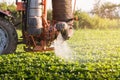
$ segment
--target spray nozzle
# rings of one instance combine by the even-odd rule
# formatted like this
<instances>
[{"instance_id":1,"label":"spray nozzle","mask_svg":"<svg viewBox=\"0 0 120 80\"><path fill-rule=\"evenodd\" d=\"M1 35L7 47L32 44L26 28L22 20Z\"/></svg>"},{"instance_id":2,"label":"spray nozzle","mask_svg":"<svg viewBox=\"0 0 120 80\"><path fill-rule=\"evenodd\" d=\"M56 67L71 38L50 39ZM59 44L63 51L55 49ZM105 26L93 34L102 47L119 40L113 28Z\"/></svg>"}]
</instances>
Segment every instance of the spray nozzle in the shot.
<instances>
[{"instance_id":1,"label":"spray nozzle","mask_svg":"<svg viewBox=\"0 0 120 80\"><path fill-rule=\"evenodd\" d=\"M60 32L64 40L68 40L71 36L71 34L72 30L74 29L65 22L59 22L55 24L55 28L56 28L58 32Z\"/></svg>"}]
</instances>

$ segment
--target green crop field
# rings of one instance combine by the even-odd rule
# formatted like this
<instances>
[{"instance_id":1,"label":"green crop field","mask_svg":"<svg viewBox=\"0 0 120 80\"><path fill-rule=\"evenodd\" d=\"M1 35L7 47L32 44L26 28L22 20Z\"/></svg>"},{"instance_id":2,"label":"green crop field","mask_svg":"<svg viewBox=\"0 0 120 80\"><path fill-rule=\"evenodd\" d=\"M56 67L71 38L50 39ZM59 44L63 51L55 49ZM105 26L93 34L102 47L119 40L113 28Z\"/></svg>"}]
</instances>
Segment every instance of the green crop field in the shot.
<instances>
[{"instance_id":1,"label":"green crop field","mask_svg":"<svg viewBox=\"0 0 120 80\"><path fill-rule=\"evenodd\" d=\"M59 56L56 56L54 52L25 52L22 47L25 45L18 45L18 47L16 51L16 53L7 55L1 55L0 58L0 80L120 80L120 29L108 30L96 30L82 29L84 30L79 30L75 31L73 37L68 41L67 41L70 47L73 51L72 59L69 58L69 59L60 58Z\"/></svg>"}]
</instances>

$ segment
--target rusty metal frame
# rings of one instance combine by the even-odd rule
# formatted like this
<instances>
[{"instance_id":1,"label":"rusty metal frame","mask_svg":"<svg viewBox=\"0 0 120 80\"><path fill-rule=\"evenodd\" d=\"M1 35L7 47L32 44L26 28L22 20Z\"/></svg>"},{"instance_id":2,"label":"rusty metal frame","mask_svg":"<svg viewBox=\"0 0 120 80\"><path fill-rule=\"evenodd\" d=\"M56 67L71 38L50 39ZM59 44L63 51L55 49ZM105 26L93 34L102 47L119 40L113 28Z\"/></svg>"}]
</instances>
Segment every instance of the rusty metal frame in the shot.
<instances>
[{"instance_id":1,"label":"rusty metal frame","mask_svg":"<svg viewBox=\"0 0 120 80\"><path fill-rule=\"evenodd\" d=\"M42 1L41 5L43 6L42 9L43 13L42 14L42 22L43 30L41 34L36 35L32 35L27 32L27 26L28 28L27 21L28 21L27 14L28 14L26 10L29 8L27 8L29 0L23 0L22 4L18 3L20 4L19 7L21 7L17 9L20 11L22 11L22 17L23 15L22 20L22 34L23 42L26 46L24 48L25 51L35 51L33 52L40 51L49 51L54 50L53 46L51 49L50 44L57 38L56 36L58 35L58 31L54 28L56 27L50 27L50 25L47 20L47 9L46 4L47 6L47 0L42 0ZM52 25L56 24L58 21L54 21L53 19ZM74 6L74 10L72 11L75 11L75 8L76 0L75 1ZM24 8L22 7L24 7L23 4L27 6Z\"/></svg>"},{"instance_id":2,"label":"rusty metal frame","mask_svg":"<svg viewBox=\"0 0 120 80\"><path fill-rule=\"evenodd\" d=\"M47 20L47 7L46 9L47 1L46 0L42 0L43 10L42 20L43 26L43 32L41 34L37 35L32 35L28 34L26 30L23 31L24 37L24 41L26 45L24 48L25 51L35 51L33 52L40 51L50 51L55 49L53 47L49 47L48 44L54 40L53 36L56 34L54 30L54 29L53 27L51 32L49 31L50 27L50 26ZM37 43L37 39L41 39L41 40L38 45ZM46 38L51 38L49 40Z\"/></svg>"}]
</instances>

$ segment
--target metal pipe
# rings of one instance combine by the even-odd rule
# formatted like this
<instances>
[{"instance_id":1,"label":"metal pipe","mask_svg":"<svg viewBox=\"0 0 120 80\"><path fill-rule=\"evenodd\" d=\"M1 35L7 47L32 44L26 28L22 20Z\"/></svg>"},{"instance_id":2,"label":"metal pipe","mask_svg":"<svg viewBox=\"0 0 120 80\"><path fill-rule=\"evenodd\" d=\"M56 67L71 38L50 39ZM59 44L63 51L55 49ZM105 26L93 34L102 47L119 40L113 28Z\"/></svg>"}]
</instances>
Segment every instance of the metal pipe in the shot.
<instances>
[{"instance_id":1,"label":"metal pipe","mask_svg":"<svg viewBox=\"0 0 120 80\"><path fill-rule=\"evenodd\" d=\"M76 6L76 0L74 0L74 4L73 13L74 14Z\"/></svg>"},{"instance_id":2,"label":"metal pipe","mask_svg":"<svg viewBox=\"0 0 120 80\"><path fill-rule=\"evenodd\" d=\"M44 17L47 21L47 1L45 0L43 0L44 12L43 11Z\"/></svg>"}]
</instances>

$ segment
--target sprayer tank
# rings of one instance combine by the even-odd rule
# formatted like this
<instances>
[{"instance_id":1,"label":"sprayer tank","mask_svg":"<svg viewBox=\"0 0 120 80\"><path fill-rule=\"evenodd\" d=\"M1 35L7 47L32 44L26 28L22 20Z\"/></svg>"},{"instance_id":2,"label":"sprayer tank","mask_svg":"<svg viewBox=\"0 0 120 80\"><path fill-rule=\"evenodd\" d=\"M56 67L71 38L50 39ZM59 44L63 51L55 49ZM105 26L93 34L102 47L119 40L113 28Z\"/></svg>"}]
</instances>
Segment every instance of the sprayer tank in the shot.
<instances>
[{"instance_id":1,"label":"sprayer tank","mask_svg":"<svg viewBox=\"0 0 120 80\"><path fill-rule=\"evenodd\" d=\"M72 24L73 22L74 21L70 21L68 22L69 19L73 18L72 7L72 0L52 0L53 16L53 20L57 21L61 21L66 22L69 24L69 23Z\"/></svg>"},{"instance_id":2,"label":"sprayer tank","mask_svg":"<svg viewBox=\"0 0 120 80\"><path fill-rule=\"evenodd\" d=\"M33 35L40 34L41 34L42 28L43 28L42 23L42 16L41 18L42 14L42 0L30 0L28 4L29 8L28 6L28 12L27 10L28 15L27 13L28 19L28 33L31 34L35 34Z\"/></svg>"}]
</instances>

